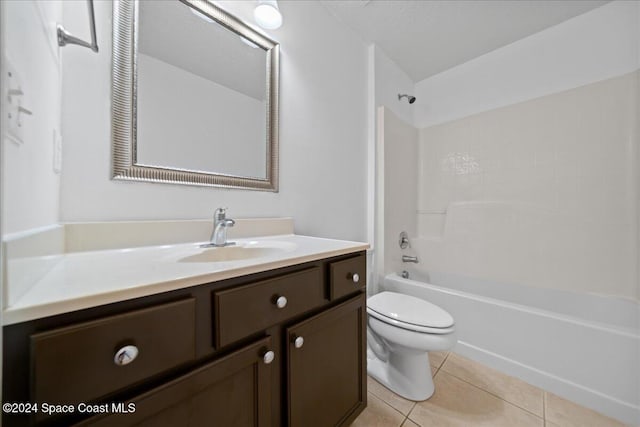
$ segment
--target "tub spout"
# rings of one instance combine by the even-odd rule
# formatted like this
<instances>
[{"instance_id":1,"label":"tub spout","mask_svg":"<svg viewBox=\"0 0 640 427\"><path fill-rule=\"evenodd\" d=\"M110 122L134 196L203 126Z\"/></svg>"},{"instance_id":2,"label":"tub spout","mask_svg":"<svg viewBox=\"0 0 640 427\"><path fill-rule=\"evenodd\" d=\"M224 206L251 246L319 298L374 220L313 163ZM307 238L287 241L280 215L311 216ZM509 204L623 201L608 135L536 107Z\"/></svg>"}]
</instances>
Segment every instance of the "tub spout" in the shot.
<instances>
[{"instance_id":1,"label":"tub spout","mask_svg":"<svg viewBox=\"0 0 640 427\"><path fill-rule=\"evenodd\" d=\"M407 263L417 263L419 262L417 256L412 256L402 255L402 262Z\"/></svg>"}]
</instances>

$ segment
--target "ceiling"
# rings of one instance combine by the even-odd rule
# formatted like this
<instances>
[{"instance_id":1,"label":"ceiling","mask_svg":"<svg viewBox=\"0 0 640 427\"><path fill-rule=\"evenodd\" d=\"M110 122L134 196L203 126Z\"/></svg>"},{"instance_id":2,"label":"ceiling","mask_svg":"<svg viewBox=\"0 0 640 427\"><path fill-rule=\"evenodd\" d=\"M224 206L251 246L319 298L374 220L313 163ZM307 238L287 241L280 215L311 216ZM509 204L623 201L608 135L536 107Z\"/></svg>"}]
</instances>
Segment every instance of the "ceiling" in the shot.
<instances>
[{"instance_id":1,"label":"ceiling","mask_svg":"<svg viewBox=\"0 0 640 427\"><path fill-rule=\"evenodd\" d=\"M400 0L320 0L325 8L339 20L350 27L367 42L373 42L380 48L416 82L448 69L593 9L609 2L597 0L458 0L454 1Z\"/></svg>"}]
</instances>

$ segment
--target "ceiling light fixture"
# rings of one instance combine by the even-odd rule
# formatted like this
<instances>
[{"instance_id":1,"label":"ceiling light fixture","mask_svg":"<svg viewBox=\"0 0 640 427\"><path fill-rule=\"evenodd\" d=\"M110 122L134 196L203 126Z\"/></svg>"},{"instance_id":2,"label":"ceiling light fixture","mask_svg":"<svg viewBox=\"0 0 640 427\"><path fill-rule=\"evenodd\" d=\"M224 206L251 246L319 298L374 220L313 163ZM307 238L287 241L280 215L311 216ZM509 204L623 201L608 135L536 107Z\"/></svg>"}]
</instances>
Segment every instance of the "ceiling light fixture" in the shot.
<instances>
[{"instance_id":1,"label":"ceiling light fixture","mask_svg":"<svg viewBox=\"0 0 640 427\"><path fill-rule=\"evenodd\" d=\"M258 5L254 11L254 17L258 25L263 28L269 30L273 30L279 28L282 24L283 18L278 7L277 0L258 0Z\"/></svg>"}]
</instances>

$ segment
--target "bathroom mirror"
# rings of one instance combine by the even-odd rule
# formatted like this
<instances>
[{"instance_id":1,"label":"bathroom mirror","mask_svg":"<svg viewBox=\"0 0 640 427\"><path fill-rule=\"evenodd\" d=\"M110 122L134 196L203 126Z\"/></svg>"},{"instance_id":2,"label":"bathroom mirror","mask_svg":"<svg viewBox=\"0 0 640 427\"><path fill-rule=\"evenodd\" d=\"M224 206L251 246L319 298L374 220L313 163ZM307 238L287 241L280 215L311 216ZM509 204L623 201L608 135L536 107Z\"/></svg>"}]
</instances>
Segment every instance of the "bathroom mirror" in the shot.
<instances>
[{"instance_id":1,"label":"bathroom mirror","mask_svg":"<svg viewBox=\"0 0 640 427\"><path fill-rule=\"evenodd\" d=\"M112 177L116 179L278 191L278 125L279 45L212 3L204 0L141 1L121 0L114 3L112 93Z\"/></svg>"}]
</instances>

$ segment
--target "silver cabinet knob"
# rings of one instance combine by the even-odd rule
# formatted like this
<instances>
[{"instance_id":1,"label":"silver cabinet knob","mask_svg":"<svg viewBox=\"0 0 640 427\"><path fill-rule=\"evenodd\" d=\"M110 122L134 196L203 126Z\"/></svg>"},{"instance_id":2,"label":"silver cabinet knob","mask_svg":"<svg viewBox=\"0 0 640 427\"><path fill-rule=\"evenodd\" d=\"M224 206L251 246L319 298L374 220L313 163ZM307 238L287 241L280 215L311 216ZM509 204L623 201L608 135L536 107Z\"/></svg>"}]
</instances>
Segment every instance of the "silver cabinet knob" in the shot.
<instances>
[{"instance_id":1,"label":"silver cabinet knob","mask_svg":"<svg viewBox=\"0 0 640 427\"><path fill-rule=\"evenodd\" d=\"M266 364L270 364L274 361L275 357L275 353L272 351L268 351L264 353L263 358L263 362Z\"/></svg>"},{"instance_id":2,"label":"silver cabinet knob","mask_svg":"<svg viewBox=\"0 0 640 427\"><path fill-rule=\"evenodd\" d=\"M123 366L128 364L132 362L138 357L139 351L137 347L133 345L128 345L119 349L115 354L113 359L115 364L119 366Z\"/></svg>"},{"instance_id":3,"label":"silver cabinet knob","mask_svg":"<svg viewBox=\"0 0 640 427\"><path fill-rule=\"evenodd\" d=\"M276 300L276 305L278 308L282 308L286 307L288 301L286 297L284 296L279 296Z\"/></svg>"},{"instance_id":4,"label":"silver cabinet knob","mask_svg":"<svg viewBox=\"0 0 640 427\"><path fill-rule=\"evenodd\" d=\"M295 338L294 343L295 348L302 348L304 344L304 338L300 336L299 336Z\"/></svg>"},{"instance_id":5,"label":"silver cabinet knob","mask_svg":"<svg viewBox=\"0 0 640 427\"><path fill-rule=\"evenodd\" d=\"M350 274L351 278L351 279L354 283L358 283L360 279L359 274L357 273L352 273L354 274Z\"/></svg>"}]
</instances>

